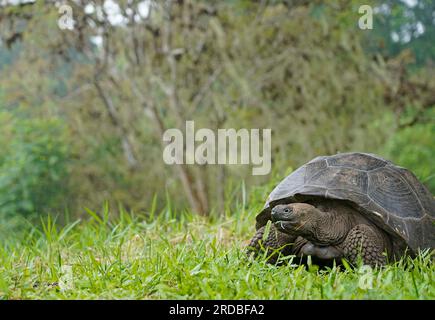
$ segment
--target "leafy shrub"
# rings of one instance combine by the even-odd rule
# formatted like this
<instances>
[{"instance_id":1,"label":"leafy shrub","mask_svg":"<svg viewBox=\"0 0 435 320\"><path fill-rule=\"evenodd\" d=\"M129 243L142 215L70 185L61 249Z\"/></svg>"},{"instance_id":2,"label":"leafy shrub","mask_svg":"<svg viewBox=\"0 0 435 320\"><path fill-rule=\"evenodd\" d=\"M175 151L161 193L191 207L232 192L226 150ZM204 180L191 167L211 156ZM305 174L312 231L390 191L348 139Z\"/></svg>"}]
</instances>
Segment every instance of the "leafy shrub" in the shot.
<instances>
[{"instance_id":1,"label":"leafy shrub","mask_svg":"<svg viewBox=\"0 0 435 320\"><path fill-rule=\"evenodd\" d=\"M432 120L435 119L435 108L424 115L423 122L398 130L387 144L387 152L391 160L398 164L407 168L414 172L419 179L429 188L432 193L435 193L435 166L434 162L435 156L435 122Z\"/></svg>"},{"instance_id":2,"label":"leafy shrub","mask_svg":"<svg viewBox=\"0 0 435 320\"><path fill-rule=\"evenodd\" d=\"M0 117L0 147L3 151L0 156L0 216L10 216L18 213L26 216L54 208L59 199L66 191L66 164L68 151L63 128L59 120L53 119L23 119L12 115L8 112L1 112Z\"/></svg>"}]
</instances>

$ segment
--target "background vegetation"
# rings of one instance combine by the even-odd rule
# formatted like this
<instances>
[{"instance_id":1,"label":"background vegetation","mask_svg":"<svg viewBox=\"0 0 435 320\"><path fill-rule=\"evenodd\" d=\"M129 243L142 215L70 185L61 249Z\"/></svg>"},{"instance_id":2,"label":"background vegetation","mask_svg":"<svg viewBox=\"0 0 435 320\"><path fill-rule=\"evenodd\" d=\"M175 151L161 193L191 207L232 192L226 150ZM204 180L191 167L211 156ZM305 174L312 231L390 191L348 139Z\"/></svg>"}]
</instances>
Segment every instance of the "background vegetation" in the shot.
<instances>
[{"instance_id":1,"label":"background vegetation","mask_svg":"<svg viewBox=\"0 0 435 320\"><path fill-rule=\"evenodd\" d=\"M112 297L218 297L206 292L219 292L207 280L200 285L192 278L213 268L203 271L221 231L225 244L218 249L216 268L223 268L228 260L240 267L241 241L249 238L254 230L254 216L270 190L289 172L318 155L357 151L377 153L412 171L435 193L435 3L430 0L400 1L364 1L374 8L374 30L358 29L360 1L290 1L286 0L230 1L78 1L67 2L73 8L74 30L61 30L58 26L59 13L56 1L0 1L0 240L5 244L0 254L4 277L0 278L0 294L9 298L62 297L43 286L34 286L35 282L43 283L56 282L63 264L81 266L82 288L94 288L63 297L107 296L102 292L110 287L115 290ZM196 128L272 128L272 173L267 176L252 176L250 166L166 166L162 160L162 133L169 128L184 129L185 120L194 120ZM177 294L170 290L172 285L181 283L168 261L149 253L151 265L118 260L123 245L130 241L143 241L140 247L158 250L191 236L192 242L174 247L166 253L183 265L185 250L199 252L187 265L193 281ZM329 294L330 287L321 285L323 277L339 287L342 276L334 272L314 279L307 270L296 273L320 290L313 294L297 292L276 293L275 297L383 297L381 286L372 296L360 291L351 296L345 293L354 285L351 274L343 283L343 294ZM262 297L263 284L250 285L250 274L260 278L269 271L270 281L283 276L274 273L295 271L274 270L260 263L254 267L237 271L246 276L245 282L236 282L221 298ZM422 274L404 270L402 281L409 290L392 293L388 297L434 297L433 287L426 285L433 275L433 267L421 261ZM389 283L396 281L395 266L378 276ZM166 271L158 279L147 268L162 268ZM129 286L144 289L140 294L115 288ZM95 284L94 277L106 274L108 283ZM140 269L145 272L133 279L123 275ZM205 293L196 295L188 290L204 285ZM83 225L73 222L90 217L96 221ZM114 268L118 270L114 278L109 277ZM30 276L30 270L40 270Z\"/></svg>"},{"instance_id":2,"label":"background vegetation","mask_svg":"<svg viewBox=\"0 0 435 320\"><path fill-rule=\"evenodd\" d=\"M435 86L434 77L434 4L430 1L403 2L397 1L371 2L375 10L374 30L362 30L357 28L359 1L312 2L298 1L171 1L167 2L119 1L72 2L75 30L61 30L57 24L60 15L54 2L40 1L19 5L3 5L1 10L0 85L1 138L0 215L33 212L63 214L67 208L75 216L85 207L96 209L105 201L136 211L145 210L156 195L161 209L168 194L176 208L188 207L201 215L222 214L234 190L242 180L251 186L269 181L270 177L251 177L249 166L166 166L162 160L162 132L168 128L184 128L185 120L195 120L196 128L273 128L273 170L283 176L287 168L295 168L318 155L357 150L378 153L414 171L434 191L435 187L433 158Z\"/></svg>"}]
</instances>

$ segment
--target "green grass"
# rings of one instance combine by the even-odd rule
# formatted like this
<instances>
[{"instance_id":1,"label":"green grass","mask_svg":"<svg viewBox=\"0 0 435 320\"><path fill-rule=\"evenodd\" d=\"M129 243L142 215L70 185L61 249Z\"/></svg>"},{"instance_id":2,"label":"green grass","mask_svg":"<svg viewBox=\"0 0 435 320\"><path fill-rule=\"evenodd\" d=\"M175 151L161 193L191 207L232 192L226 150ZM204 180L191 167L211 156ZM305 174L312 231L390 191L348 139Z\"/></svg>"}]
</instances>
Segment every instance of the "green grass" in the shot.
<instances>
[{"instance_id":1,"label":"green grass","mask_svg":"<svg viewBox=\"0 0 435 320\"><path fill-rule=\"evenodd\" d=\"M279 267L265 263L265 259L248 260L244 253L244 247L254 231L255 210L250 211L240 210L232 216L210 219L180 213L177 217L169 209L156 217L152 214L144 215L122 214L116 221L110 220L107 208L100 216L89 211L90 217L62 228L47 219L41 227L32 227L22 236L8 236L0 246L0 297L4 299L435 299L434 275L435 270L428 255L423 255L413 260L399 262L380 269L374 269L370 276L361 267L354 270L345 267L320 270L315 266L305 267L288 263Z\"/></svg>"}]
</instances>

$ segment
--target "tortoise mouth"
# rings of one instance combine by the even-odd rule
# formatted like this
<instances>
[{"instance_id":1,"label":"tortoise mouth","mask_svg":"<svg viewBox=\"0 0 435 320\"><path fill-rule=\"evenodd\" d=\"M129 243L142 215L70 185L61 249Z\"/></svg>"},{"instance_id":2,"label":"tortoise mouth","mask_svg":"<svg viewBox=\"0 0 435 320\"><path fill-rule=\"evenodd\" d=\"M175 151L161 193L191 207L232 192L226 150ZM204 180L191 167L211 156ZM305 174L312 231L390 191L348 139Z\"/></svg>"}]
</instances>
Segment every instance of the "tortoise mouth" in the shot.
<instances>
[{"instance_id":1,"label":"tortoise mouth","mask_svg":"<svg viewBox=\"0 0 435 320\"><path fill-rule=\"evenodd\" d=\"M274 226L280 231L284 232L288 232L296 227L297 227L297 223L289 219L279 219L281 220L272 221L274 222Z\"/></svg>"}]
</instances>

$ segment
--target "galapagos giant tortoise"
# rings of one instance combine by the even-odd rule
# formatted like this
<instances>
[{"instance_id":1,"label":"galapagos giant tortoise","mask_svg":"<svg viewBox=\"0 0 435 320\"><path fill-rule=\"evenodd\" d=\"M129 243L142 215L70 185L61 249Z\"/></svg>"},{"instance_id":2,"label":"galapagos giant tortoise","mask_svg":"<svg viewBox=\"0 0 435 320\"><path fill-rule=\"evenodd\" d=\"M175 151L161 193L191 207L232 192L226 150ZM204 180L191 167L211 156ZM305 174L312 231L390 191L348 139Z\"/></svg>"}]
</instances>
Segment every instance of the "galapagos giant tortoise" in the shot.
<instances>
[{"instance_id":1,"label":"galapagos giant tortoise","mask_svg":"<svg viewBox=\"0 0 435 320\"><path fill-rule=\"evenodd\" d=\"M285 255L310 256L319 261L340 261L343 257L354 264L361 258L366 265L382 265L406 254L413 255L422 249L435 249L435 201L428 189L409 171L373 154L359 153L343 153L331 156L320 156L307 163L285 178L270 194L263 209L256 218L256 233L249 244L250 252L265 248L270 248ZM268 233L264 235L269 219L273 222Z\"/></svg>"}]
</instances>

